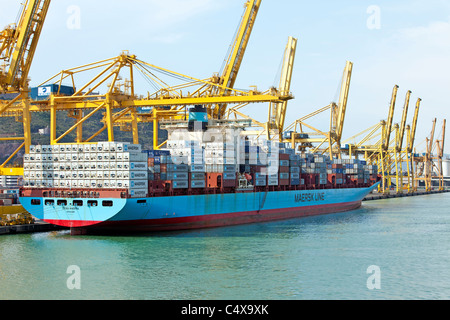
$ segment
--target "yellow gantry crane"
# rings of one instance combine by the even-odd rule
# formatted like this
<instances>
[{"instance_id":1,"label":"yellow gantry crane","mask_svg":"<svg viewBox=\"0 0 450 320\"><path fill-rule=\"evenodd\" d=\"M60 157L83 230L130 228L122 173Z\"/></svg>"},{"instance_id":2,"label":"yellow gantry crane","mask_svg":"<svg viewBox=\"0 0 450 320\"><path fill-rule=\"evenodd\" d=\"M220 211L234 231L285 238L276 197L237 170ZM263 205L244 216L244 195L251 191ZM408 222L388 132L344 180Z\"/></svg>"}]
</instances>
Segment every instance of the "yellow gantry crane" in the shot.
<instances>
[{"instance_id":1,"label":"yellow gantry crane","mask_svg":"<svg viewBox=\"0 0 450 320\"><path fill-rule=\"evenodd\" d=\"M292 143L292 147L300 150L311 149L313 153L320 150L323 152L329 152L330 157L341 157L341 141L343 132L344 124L348 101L351 79L353 68L353 63L347 60L343 75L340 90L339 100L337 104L334 102L299 119L284 129L284 142ZM323 131L314 127L305 121L326 111L330 111L330 127L328 131ZM304 126L313 132L309 133L304 132ZM317 139L309 136L314 135L319 136ZM329 144L324 148L321 146Z\"/></svg>"},{"instance_id":2,"label":"yellow gantry crane","mask_svg":"<svg viewBox=\"0 0 450 320\"><path fill-rule=\"evenodd\" d=\"M209 94L198 95L198 89L191 93L186 93L181 90L191 87L195 88L208 86L212 87L219 86L206 80L197 79L190 77L149 64L125 52L120 56L75 68L64 70L40 85L41 87L54 82L61 89L63 81L69 79L75 83L74 79L78 74L95 70L99 71L97 75L78 89L74 86L74 94L65 96L58 93L51 94L48 100L34 101L30 108L31 113L41 111L50 112L50 139L52 144L55 144L77 128L77 143L88 143L107 129L109 141L114 141L114 126L131 122L134 141L138 141L137 124L141 122L152 122L156 124L162 119L185 121L187 105L207 105L266 102L280 102L292 99L291 95L281 95L277 91L271 90L264 93L258 93L227 88L230 93L226 96ZM134 77L135 68L147 76L149 81L163 83L162 79L155 76L157 71L175 76L179 79L184 78L188 83L174 87L166 86L144 98L134 95L135 88ZM104 111L104 126L92 136L85 139L82 135L82 124L99 111ZM57 138L56 134L57 123L56 116L57 111L68 111L76 118L76 123L68 130ZM109 90L104 94L98 94L93 91L108 84ZM138 113L137 109L144 107L154 109L149 113ZM125 74L131 77L122 83L119 79ZM9 112L18 111L16 106L9 106ZM90 112L84 115L85 110Z\"/></svg>"},{"instance_id":3,"label":"yellow gantry crane","mask_svg":"<svg viewBox=\"0 0 450 320\"><path fill-rule=\"evenodd\" d=\"M414 180L415 175L414 166L413 167L414 161L414 155L413 151L417 127L420 105L422 100L419 97L416 103L414 115L411 126L408 125L406 128L407 132L407 146L406 151L407 155L406 157L407 161L408 179L408 191L413 192L417 191L417 185L415 179Z\"/></svg>"},{"instance_id":4,"label":"yellow gantry crane","mask_svg":"<svg viewBox=\"0 0 450 320\"><path fill-rule=\"evenodd\" d=\"M289 37L284 56L279 87L279 91L285 94L289 94L291 84L296 51L297 43L297 38ZM270 104L269 115L269 120L267 126L267 132L269 138L270 136L270 130L275 129L280 135L284 132L284 128L285 120L287 109L287 101L280 103Z\"/></svg>"},{"instance_id":5,"label":"yellow gantry crane","mask_svg":"<svg viewBox=\"0 0 450 320\"><path fill-rule=\"evenodd\" d=\"M261 3L261 0L251 0L245 3L245 11L240 23L236 36L233 42L222 73L221 77L212 77L219 86L214 87L214 93L225 97L233 93L228 89L234 87L237 77L250 37ZM222 119L226 112L227 104L217 104L212 111L212 118L217 119Z\"/></svg>"},{"instance_id":6,"label":"yellow gantry crane","mask_svg":"<svg viewBox=\"0 0 450 320\"><path fill-rule=\"evenodd\" d=\"M228 109L226 118L230 120L233 115L236 120L239 117L253 121L251 125L260 129L253 131L247 130L245 134L259 136L265 133L268 139L272 139L276 137L282 139L281 135L284 129L285 118L287 109L287 100L281 102L269 103L268 122L266 123L261 122L239 111L242 108L248 105L248 103L243 103ZM290 96L291 94L290 89L294 65L296 50L298 39L291 37L289 37L284 53L280 80L278 89L272 88L275 92L277 92L283 96Z\"/></svg>"},{"instance_id":7,"label":"yellow gantry crane","mask_svg":"<svg viewBox=\"0 0 450 320\"><path fill-rule=\"evenodd\" d=\"M0 91L4 93L7 92L20 92L28 90L28 75L43 26L50 3L50 0L27 0L23 6L21 17L17 26L11 25L6 28L0 35L0 60L3 60L9 64L7 71L0 75Z\"/></svg>"},{"instance_id":8,"label":"yellow gantry crane","mask_svg":"<svg viewBox=\"0 0 450 320\"><path fill-rule=\"evenodd\" d=\"M443 165L442 161L444 156L445 132L446 128L446 118L445 120L444 118L442 127L441 138L436 140L435 144L436 146L437 151L436 156L431 156L432 160L436 160L437 162L438 163L433 163L439 184L439 190L444 190L444 182L443 169Z\"/></svg>"},{"instance_id":9,"label":"yellow gantry crane","mask_svg":"<svg viewBox=\"0 0 450 320\"><path fill-rule=\"evenodd\" d=\"M27 153L31 144L31 139L30 126L31 120L29 110L30 106L28 98L28 76L39 39L45 20L50 3L50 0L27 0L23 5L19 21L17 25L10 25L3 30L0 34L0 60L4 62L0 69L0 94L11 94L14 96L12 100L0 100L0 116L12 106L19 104L19 111L15 113L9 113L8 116L15 116L17 120L22 121L24 128L24 137L5 137L0 139L3 141L24 141L19 147L4 163L0 164L0 175L22 175L24 169L20 168L6 168L11 159L24 147Z\"/></svg>"},{"instance_id":10,"label":"yellow gantry crane","mask_svg":"<svg viewBox=\"0 0 450 320\"><path fill-rule=\"evenodd\" d=\"M138 122L154 122L154 148L158 150L163 144L158 144L158 122L164 120L185 121L188 105L206 105L211 119L221 119L227 105L239 103L272 102L280 103L293 98L291 94L280 93L274 88L263 93L252 90L248 91L238 90L225 86L234 84L261 1L246 1L246 9L242 20L222 77L215 76L205 80L201 80L149 64L126 52L117 57L62 71L39 86L43 87L53 84L59 89L44 100L34 102L28 106L26 112L50 112L50 136L51 144L57 144L72 131L77 130L77 143L89 143L102 132L107 130L109 142L114 140L114 126L125 128L131 126L134 142L138 143ZM144 98L135 95L134 72L140 73L158 90ZM103 127L90 137L83 138L83 124L96 113L104 110ZM69 116L75 119L75 125L58 137L56 115L57 111L67 111ZM2 115L24 115L24 123L29 124L29 116L25 118L25 110L15 100L0 106ZM82 86L75 86L75 76L88 72L97 72L93 78ZM172 87L156 73L176 78L184 83ZM64 81L69 81L74 93L67 95L60 91ZM100 94L94 91L100 90L106 86L108 87L105 94ZM151 112L137 112L142 108L148 108ZM29 135L29 126L23 130ZM128 78L122 82L123 75Z\"/></svg>"},{"instance_id":11,"label":"yellow gantry crane","mask_svg":"<svg viewBox=\"0 0 450 320\"><path fill-rule=\"evenodd\" d=\"M383 178L382 183L379 188L380 193L390 192L393 178L396 182L396 191L401 192L406 189L410 192L414 191L414 172L412 163L413 159L413 150L421 99L417 100L412 126L406 124L411 94L411 91L407 91L400 124L394 124L394 112L399 88L396 84L392 91L387 120L383 120L371 127L355 135L342 143L349 143L349 155L354 156L363 155L367 162L371 164L377 164ZM404 184L403 162L407 163L407 184ZM363 137L359 142L351 144L359 136ZM404 143L405 133L406 135L406 148Z\"/></svg>"},{"instance_id":12,"label":"yellow gantry crane","mask_svg":"<svg viewBox=\"0 0 450 320\"><path fill-rule=\"evenodd\" d=\"M423 176L424 178L426 191L430 191L432 190L432 186L433 158L433 152L434 138L436 126L437 119L435 117L432 122L432 128L429 139L427 136L426 141L426 152L423 158L423 168L424 166Z\"/></svg>"}]
</instances>

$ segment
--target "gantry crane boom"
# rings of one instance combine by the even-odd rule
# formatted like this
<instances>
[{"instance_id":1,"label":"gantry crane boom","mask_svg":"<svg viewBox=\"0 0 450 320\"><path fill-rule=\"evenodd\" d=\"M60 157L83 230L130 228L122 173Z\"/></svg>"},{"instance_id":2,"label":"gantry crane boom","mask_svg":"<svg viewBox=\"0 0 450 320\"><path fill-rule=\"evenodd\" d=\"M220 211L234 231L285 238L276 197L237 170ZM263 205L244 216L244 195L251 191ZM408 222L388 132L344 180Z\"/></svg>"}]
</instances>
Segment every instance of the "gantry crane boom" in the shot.
<instances>
[{"instance_id":1,"label":"gantry crane boom","mask_svg":"<svg viewBox=\"0 0 450 320\"><path fill-rule=\"evenodd\" d=\"M246 50L261 2L261 0L250 0L245 4L246 8L237 33L232 45L229 56L227 58L225 66L219 80L219 84L221 85L218 90L220 95L225 96L231 94L229 88L233 88ZM213 117L221 119L225 113L227 105L225 104L218 104L214 111Z\"/></svg>"},{"instance_id":2,"label":"gantry crane boom","mask_svg":"<svg viewBox=\"0 0 450 320\"><path fill-rule=\"evenodd\" d=\"M290 90L296 51L297 43L297 38L289 37L287 45L285 51L284 55L280 81L279 86L279 91L282 95L285 94L289 94ZM269 115L273 127L278 130L279 134L283 133L284 127L285 119L287 108L287 101L283 101L285 102L273 104L271 107L271 111L272 115Z\"/></svg>"},{"instance_id":3,"label":"gantry crane boom","mask_svg":"<svg viewBox=\"0 0 450 320\"><path fill-rule=\"evenodd\" d=\"M411 153L413 151L415 138L418 120L419 111L420 109L421 100L419 97L416 103L415 111L412 123L411 128L410 134L408 138L408 142L407 149L408 153Z\"/></svg>"},{"instance_id":4,"label":"gantry crane boom","mask_svg":"<svg viewBox=\"0 0 450 320\"><path fill-rule=\"evenodd\" d=\"M24 5L19 23L15 29L8 28L2 33L5 37L2 40L1 49L2 59L9 62L9 67L7 71L0 79L0 89L4 92L16 92L25 90L27 88L28 76L34 55L44 23L48 9L50 4L50 0L27 0Z\"/></svg>"},{"instance_id":5,"label":"gantry crane boom","mask_svg":"<svg viewBox=\"0 0 450 320\"><path fill-rule=\"evenodd\" d=\"M24 133L24 137L3 138L3 140L25 140L12 154L4 163L0 164L0 175L23 175L23 168L5 168L9 161L25 146L25 152L28 152L31 144L31 122L28 97L28 76L50 3L50 0L26 0L23 6L18 24L9 26L0 33L0 60L4 60L4 65L0 69L0 93L13 93L18 95L10 101L0 101L0 115L15 104L19 103L19 110L16 114L16 119L23 122Z\"/></svg>"},{"instance_id":6,"label":"gantry crane boom","mask_svg":"<svg viewBox=\"0 0 450 320\"><path fill-rule=\"evenodd\" d=\"M426 153L424 161L425 163L425 181L426 191L431 191L432 187L431 182L431 175L433 166L432 159L432 152L434 141L434 137L437 118L434 118L431 131L430 138L426 138Z\"/></svg>"},{"instance_id":7,"label":"gantry crane boom","mask_svg":"<svg viewBox=\"0 0 450 320\"><path fill-rule=\"evenodd\" d=\"M392 128L394 112L395 108L396 99L399 87L398 85L395 85L393 89L390 105L388 117L385 128L384 127L382 141L382 149L386 151L389 147L390 141L390 136Z\"/></svg>"},{"instance_id":8,"label":"gantry crane boom","mask_svg":"<svg viewBox=\"0 0 450 320\"><path fill-rule=\"evenodd\" d=\"M336 123L335 140L339 146L340 145L343 132L344 123L347 106L351 79L353 67L353 62L347 61L343 76L341 87L339 100L338 107L338 113Z\"/></svg>"},{"instance_id":9,"label":"gantry crane boom","mask_svg":"<svg viewBox=\"0 0 450 320\"><path fill-rule=\"evenodd\" d=\"M343 129L349 93L351 78L353 67L353 63L347 60L342 79L339 99L338 103L334 102L316 111L297 120L285 128L283 132L292 138L283 138L283 141L290 143L294 146L300 144L299 149L311 148L314 152L318 151L320 147L328 142L328 147L325 149L330 152L330 156L334 155L333 146L335 143L340 151L340 145ZM327 131L317 129L304 121L331 109L330 131ZM303 126L315 131L311 134L319 136L318 138L312 138L307 134L303 132ZM298 125L301 132L296 132ZM313 147L313 144L319 143L318 146Z\"/></svg>"},{"instance_id":10,"label":"gantry crane boom","mask_svg":"<svg viewBox=\"0 0 450 320\"><path fill-rule=\"evenodd\" d=\"M436 141L436 143L438 150L437 158L438 164L438 168L439 190L444 190L444 183L443 162L445 137L446 123L446 119L444 119L443 122L442 131L442 135L441 139Z\"/></svg>"},{"instance_id":11,"label":"gantry crane boom","mask_svg":"<svg viewBox=\"0 0 450 320\"><path fill-rule=\"evenodd\" d=\"M445 139L446 123L446 119L444 119L443 122L442 130L442 134L440 142L439 151L438 157L441 159L443 158L444 154Z\"/></svg>"},{"instance_id":12,"label":"gantry crane boom","mask_svg":"<svg viewBox=\"0 0 450 320\"><path fill-rule=\"evenodd\" d=\"M396 146L396 150L397 152L401 152L403 144L403 140L406 126L406 123L409 106L410 97L412 92L408 91L406 95L405 102L402 115L402 118L399 131L399 136L397 140Z\"/></svg>"},{"instance_id":13,"label":"gantry crane boom","mask_svg":"<svg viewBox=\"0 0 450 320\"><path fill-rule=\"evenodd\" d=\"M118 79L120 75L127 74L132 76L134 68L142 71L152 67L152 74L145 74L157 82L156 70L166 75L170 73L179 79L183 78L190 82L182 86L185 90L188 86L215 87L219 86L207 80L200 80L158 67L137 59L134 55L124 53L118 57L101 61L76 68L65 70L44 82L41 86L53 83L60 87L63 81L67 79L74 81L74 76L85 71L95 72L100 69L98 74L84 85L78 86L79 90L75 91L75 82L73 95L66 96L56 93L50 95L49 100L35 101L29 108L29 112L50 112L50 138L51 144L55 144L72 131L80 128L87 119L101 110L105 111L104 126L96 133L88 139L83 139L78 133L77 138L78 143L89 142L102 132L107 130L109 142L114 140L113 125L131 123L133 127L137 127L137 122L153 122L155 130L159 120L166 119L184 121L187 106L200 104L205 105L268 102L281 102L292 99L292 95L285 96L279 94L276 89L263 93L248 92L229 88L231 94L226 96L207 94L198 96L195 89L193 94L179 91L179 87L165 87L146 98L139 98L134 95L134 81L131 77L129 88L130 92L122 91ZM91 110L86 116L79 115L75 124L61 136L56 137L56 111L70 111L74 116L76 111ZM0 102L0 111L6 111L12 114L19 114L23 111L20 105L10 104L3 106ZM106 94L92 94L92 90L106 84L108 81L112 81L109 90ZM142 107L152 107L152 113L136 113L136 109ZM133 131L133 141L137 141L137 132ZM153 141L155 149L159 148L157 141ZM91 88L84 92L80 92L85 88ZM207 90L212 93L215 90ZM158 136L154 132L154 137Z\"/></svg>"},{"instance_id":14,"label":"gantry crane boom","mask_svg":"<svg viewBox=\"0 0 450 320\"><path fill-rule=\"evenodd\" d=\"M427 157L430 158L431 158L433 146L434 140L435 129L437 120L438 119L434 118L432 126L432 130L431 131L429 140L427 137Z\"/></svg>"}]
</instances>

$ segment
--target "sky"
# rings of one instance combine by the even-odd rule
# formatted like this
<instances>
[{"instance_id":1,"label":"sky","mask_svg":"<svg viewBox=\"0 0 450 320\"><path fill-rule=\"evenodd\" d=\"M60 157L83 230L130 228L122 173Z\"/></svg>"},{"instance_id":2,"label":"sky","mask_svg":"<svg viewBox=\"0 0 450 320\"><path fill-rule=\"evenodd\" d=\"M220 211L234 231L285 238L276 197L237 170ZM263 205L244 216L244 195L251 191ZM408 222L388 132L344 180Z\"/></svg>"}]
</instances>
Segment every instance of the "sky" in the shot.
<instances>
[{"instance_id":1,"label":"sky","mask_svg":"<svg viewBox=\"0 0 450 320\"><path fill-rule=\"evenodd\" d=\"M449 118L450 100L446 97L450 81L450 0L327 0L309 1L287 0L262 0L261 5L236 83L234 88L247 89L255 85L261 92L278 85L280 64L289 35L298 39L291 90L296 98L288 102L287 125L337 99L338 91L346 61L353 62L353 72L343 134L345 140L387 118L393 85L399 86L394 122L399 124L407 90L412 91L407 124L411 123L415 104L418 98L422 98L416 141L417 152L425 152L425 138L430 135L433 119L437 118L436 137L440 137L443 119ZM62 70L117 56L124 50L136 55L140 60L200 79L208 78L220 70L244 10L245 0L124 0L54 0L51 4L30 73L32 87L36 86ZM20 9L21 0L3 0L0 15L0 28L14 22ZM260 121L267 121L268 104L252 104L244 109L245 113ZM329 113L310 122L321 130L329 130ZM153 90L142 80L137 93L145 95ZM445 152L450 153L448 128Z\"/></svg>"}]
</instances>

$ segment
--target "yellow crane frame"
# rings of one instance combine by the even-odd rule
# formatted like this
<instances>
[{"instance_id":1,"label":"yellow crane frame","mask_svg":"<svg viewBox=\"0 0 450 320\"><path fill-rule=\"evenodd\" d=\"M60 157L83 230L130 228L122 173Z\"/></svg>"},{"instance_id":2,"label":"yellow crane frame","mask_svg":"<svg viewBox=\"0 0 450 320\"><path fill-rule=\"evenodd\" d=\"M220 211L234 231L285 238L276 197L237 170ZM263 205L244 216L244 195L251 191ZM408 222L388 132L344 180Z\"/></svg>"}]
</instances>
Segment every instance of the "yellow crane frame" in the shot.
<instances>
[{"instance_id":1,"label":"yellow crane frame","mask_svg":"<svg viewBox=\"0 0 450 320\"><path fill-rule=\"evenodd\" d=\"M354 156L363 155L367 162L371 164L378 164L382 177L382 183L379 188L379 192L387 193L390 192L392 179L396 180L396 192L400 193L406 188L410 193L417 189L415 185L413 163L413 151L421 99L417 100L414 116L411 126L406 124L411 94L411 91L407 91L400 125L393 122L395 108L399 86L395 85L393 89L389 109L387 120L383 120L369 128L347 139L342 143L349 143L349 149L348 153L350 157ZM402 168L405 161L407 165L407 182L405 188L403 181L403 172ZM364 137L357 143L350 143L360 136ZM406 133L406 147L402 144ZM393 132L394 138L390 139Z\"/></svg>"},{"instance_id":2,"label":"yellow crane frame","mask_svg":"<svg viewBox=\"0 0 450 320\"><path fill-rule=\"evenodd\" d=\"M3 60L5 64L0 70L0 94L8 93L17 94L11 101L0 101L0 115L15 116L17 120L23 122L24 130L24 137L5 137L0 139L2 141L24 141L0 167L0 175L23 175L23 168L14 167L6 168L11 159L24 147L27 151L31 142L30 126L31 120L29 110L30 105L28 99L28 76L48 10L50 4L50 0L26 0L22 8L19 23L17 25L11 25L5 28L0 34L0 60ZM19 104L21 112L12 114L8 112L9 107Z\"/></svg>"},{"instance_id":3,"label":"yellow crane frame","mask_svg":"<svg viewBox=\"0 0 450 320\"><path fill-rule=\"evenodd\" d=\"M322 151L322 153L329 152L331 158L336 155L339 159L341 156L341 141L343 133L344 124L348 101L351 80L353 69L353 63L347 60L342 77L338 105L334 102L303 117L298 119L286 128L284 130L285 133L292 130L291 137L282 141L291 143L293 148L300 144L299 148L303 149L310 148L314 152ZM330 111L330 126L328 131L323 131L314 127L305 121L326 111ZM314 134L319 136L319 138L303 137L303 127L313 130ZM328 144L328 148L322 148L323 144ZM319 144L315 146L314 144Z\"/></svg>"}]
</instances>

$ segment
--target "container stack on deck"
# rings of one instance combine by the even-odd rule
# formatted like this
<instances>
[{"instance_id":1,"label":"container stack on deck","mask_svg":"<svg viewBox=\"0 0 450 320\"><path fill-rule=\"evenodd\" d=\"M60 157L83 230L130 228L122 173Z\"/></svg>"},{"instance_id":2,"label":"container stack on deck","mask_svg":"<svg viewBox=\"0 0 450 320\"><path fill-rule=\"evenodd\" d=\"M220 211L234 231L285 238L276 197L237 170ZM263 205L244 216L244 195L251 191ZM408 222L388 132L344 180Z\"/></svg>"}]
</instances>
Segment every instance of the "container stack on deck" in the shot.
<instances>
[{"instance_id":1,"label":"container stack on deck","mask_svg":"<svg viewBox=\"0 0 450 320\"><path fill-rule=\"evenodd\" d=\"M148 191L148 175L147 154L142 153L140 145L115 142L101 142L94 144L68 144L51 146L47 145L31 146L29 154L24 155L24 187L40 189L74 190L115 189L126 189L131 197L145 197Z\"/></svg>"},{"instance_id":2,"label":"container stack on deck","mask_svg":"<svg viewBox=\"0 0 450 320\"><path fill-rule=\"evenodd\" d=\"M244 139L234 142L214 142L208 143L192 140L176 140L167 142L167 150L158 150L142 151L140 145L116 142L101 142L94 144L70 144L51 146L32 146L30 153L24 156L24 187L37 189L81 191L90 190L126 190L129 197L137 198L149 196L231 192L241 189L261 191L266 190L287 190L350 187L369 183L378 179L376 165L367 165L364 161L352 159L329 159L326 155L303 153L297 154L283 143L277 143L265 140L250 141Z\"/></svg>"},{"instance_id":3,"label":"container stack on deck","mask_svg":"<svg viewBox=\"0 0 450 320\"><path fill-rule=\"evenodd\" d=\"M221 142L204 143L197 141L174 140L167 142L167 149L159 151L148 151L150 175L149 194L154 194L160 192L177 192L182 193L188 191L192 193L201 192L231 192L237 189L251 188L258 191L284 189L293 189L351 187L377 181L377 166L367 166L364 160L352 159L333 159L321 154L312 154L306 153L296 154L294 149L286 147L284 143L277 143L265 140L250 141L242 140L237 143ZM157 173L159 161L162 170L163 166L167 165L167 175Z\"/></svg>"}]
</instances>

